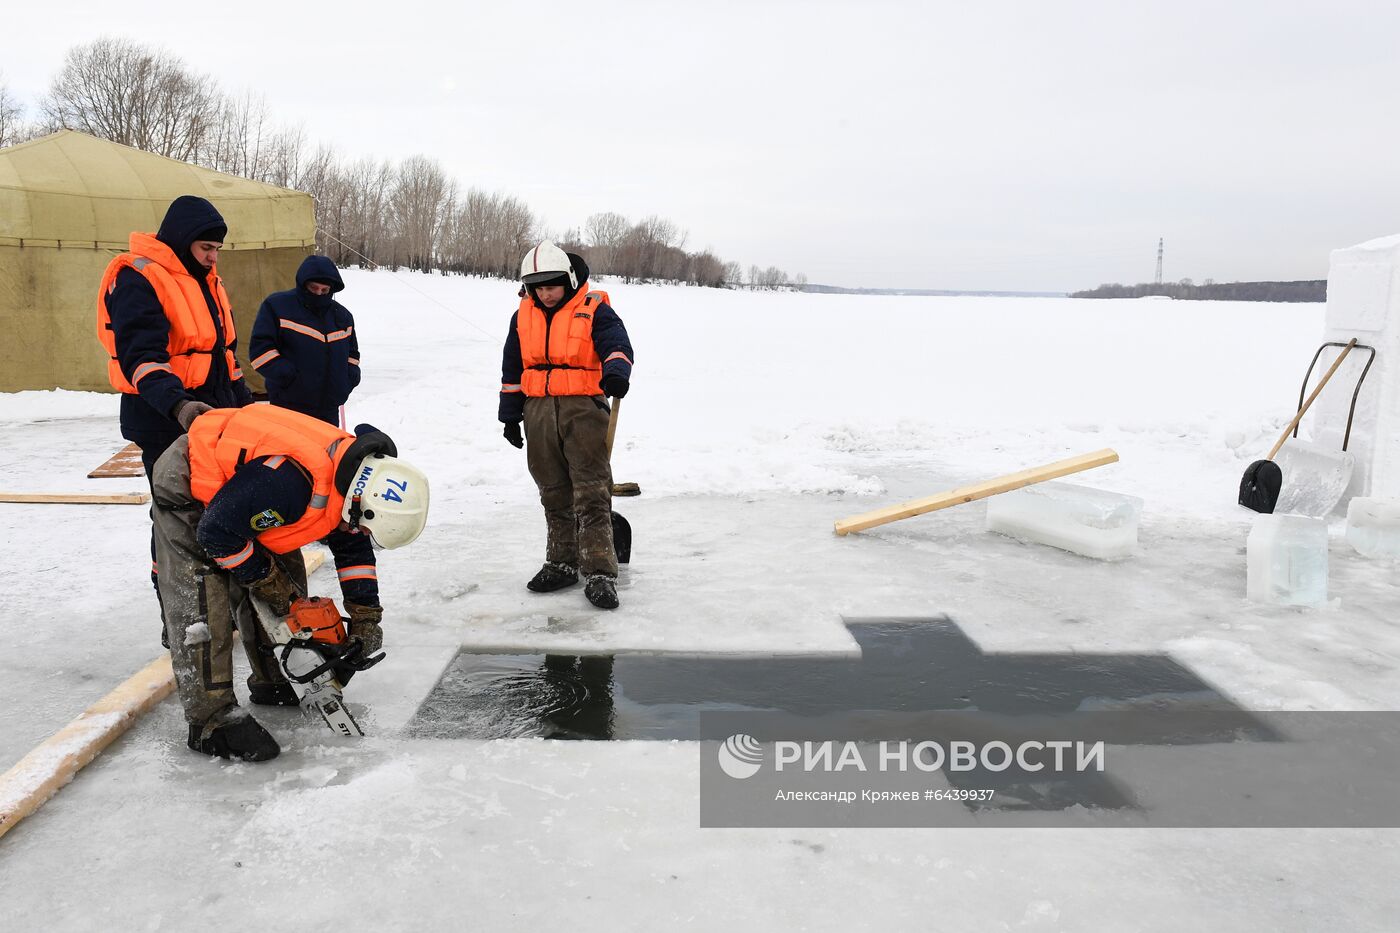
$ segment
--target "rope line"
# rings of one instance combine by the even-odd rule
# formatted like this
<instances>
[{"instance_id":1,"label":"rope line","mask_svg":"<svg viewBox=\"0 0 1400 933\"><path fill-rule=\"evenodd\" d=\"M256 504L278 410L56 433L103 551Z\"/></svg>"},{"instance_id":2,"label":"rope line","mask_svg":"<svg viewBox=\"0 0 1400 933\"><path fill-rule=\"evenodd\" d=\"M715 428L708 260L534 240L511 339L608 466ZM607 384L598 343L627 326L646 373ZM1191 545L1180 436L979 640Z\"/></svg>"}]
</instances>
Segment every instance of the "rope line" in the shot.
<instances>
[{"instance_id":1,"label":"rope line","mask_svg":"<svg viewBox=\"0 0 1400 933\"><path fill-rule=\"evenodd\" d=\"M450 315L468 326L480 332L493 342L501 339L498 335L494 335L459 314L449 306L423 291L390 269L364 255L353 247L329 232L318 229L317 234L326 237L350 252L375 269L385 271L398 282L444 310Z\"/></svg>"}]
</instances>

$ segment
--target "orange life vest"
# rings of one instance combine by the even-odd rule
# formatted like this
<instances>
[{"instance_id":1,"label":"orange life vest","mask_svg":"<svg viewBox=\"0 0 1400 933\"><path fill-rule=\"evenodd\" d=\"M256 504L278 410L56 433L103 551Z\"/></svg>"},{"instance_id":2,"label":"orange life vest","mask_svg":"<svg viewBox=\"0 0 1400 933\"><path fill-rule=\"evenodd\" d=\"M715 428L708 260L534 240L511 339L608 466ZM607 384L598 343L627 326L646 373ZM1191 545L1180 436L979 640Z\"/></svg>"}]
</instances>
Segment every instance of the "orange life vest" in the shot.
<instances>
[{"instance_id":1,"label":"orange life vest","mask_svg":"<svg viewBox=\"0 0 1400 933\"><path fill-rule=\"evenodd\" d=\"M517 326L523 367L521 389L527 397L599 395L602 365L595 349L592 336L594 312L601 303L610 303L606 291L581 291L555 311L551 320L528 294L521 301L517 315Z\"/></svg>"},{"instance_id":2,"label":"orange life vest","mask_svg":"<svg viewBox=\"0 0 1400 933\"><path fill-rule=\"evenodd\" d=\"M312 481L312 497L303 516L289 525L273 528L256 535L259 542L273 553L286 553L322 538L335 529L341 519L344 497L335 487L335 470L355 439L352 435L317 419L277 406L258 405L237 409L214 409L196 418L189 431L191 493L206 506L241 465L259 457L283 455L296 463Z\"/></svg>"},{"instance_id":3,"label":"orange life vest","mask_svg":"<svg viewBox=\"0 0 1400 933\"><path fill-rule=\"evenodd\" d=\"M213 352L218 342L218 336L199 282L188 272L172 250L152 234L132 233L129 239L130 251L117 256L107 265L97 299L97 330L99 339L109 356L108 373L110 384L121 393L135 394L140 379L154 371L169 371L178 377L186 388L198 388L208 379ZM114 288L118 272L129 267L143 275L151 285L170 324L168 347L169 364L149 363L139 366L130 382L121 370L106 300ZM236 337L230 301L219 276L211 270L208 279L210 290L219 309L224 339L225 362L230 378L238 378L239 372L233 353L227 349Z\"/></svg>"}]
</instances>

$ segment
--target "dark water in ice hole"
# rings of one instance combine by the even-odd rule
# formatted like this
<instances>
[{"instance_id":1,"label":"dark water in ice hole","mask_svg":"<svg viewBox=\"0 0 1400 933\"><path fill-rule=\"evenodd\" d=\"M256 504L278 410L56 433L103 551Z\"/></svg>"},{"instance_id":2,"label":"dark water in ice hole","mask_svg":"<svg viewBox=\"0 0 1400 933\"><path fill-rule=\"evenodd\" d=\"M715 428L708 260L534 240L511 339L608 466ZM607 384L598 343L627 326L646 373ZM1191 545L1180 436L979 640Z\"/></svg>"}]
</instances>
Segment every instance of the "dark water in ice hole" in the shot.
<instances>
[{"instance_id":1,"label":"dark water in ice hole","mask_svg":"<svg viewBox=\"0 0 1400 933\"><path fill-rule=\"evenodd\" d=\"M461 653L454 659L406 729L412 736L483 739L517 737L584 740L700 738L700 713L708 711L775 710L814 720L855 711L917 712L971 710L1009 714L1054 714L1089 708L1211 711L1238 714L1200 734L1136 735L1132 744L1170 744L1275 738L1269 730L1180 664L1161 654L983 653L949 618L846 620L862 654L846 658L513 655ZM953 785L982 786L1008 780L994 808L1057 809L1073 805L1116 808L1132 806L1131 795L1106 776L1088 775L1030 785L1008 776L944 773Z\"/></svg>"},{"instance_id":2,"label":"dark water in ice hole","mask_svg":"<svg viewBox=\"0 0 1400 933\"><path fill-rule=\"evenodd\" d=\"M688 657L657 655L602 656L458 654L407 728L414 736L481 739L534 736L564 739L698 739L698 714L713 710L776 710L807 717L861 710L912 712L935 710L979 710L1011 714L1070 712L1096 700L1114 702L1151 700L1156 708L1237 709L1187 668L1160 654L983 653L950 619L849 620L846 624L862 650L859 657Z\"/></svg>"}]
</instances>

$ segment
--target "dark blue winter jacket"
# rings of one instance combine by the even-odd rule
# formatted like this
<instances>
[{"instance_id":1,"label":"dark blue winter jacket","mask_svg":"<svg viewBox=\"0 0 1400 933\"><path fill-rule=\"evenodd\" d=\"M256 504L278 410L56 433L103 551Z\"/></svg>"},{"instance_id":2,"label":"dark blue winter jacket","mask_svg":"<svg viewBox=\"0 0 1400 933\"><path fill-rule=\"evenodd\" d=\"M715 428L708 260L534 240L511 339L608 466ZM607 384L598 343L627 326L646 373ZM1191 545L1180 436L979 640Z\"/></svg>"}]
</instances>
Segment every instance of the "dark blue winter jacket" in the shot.
<instances>
[{"instance_id":1,"label":"dark blue winter jacket","mask_svg":"<svg viewBox=\"0 0 1400 933\"><path fill-rule=\"evenodd\" d=\"M241 375L228 373L221 346L236 350L236 341L223 334L218 310L207 283L207 272L194 261L189 246L203 234L221 241L226 234L223 218L207 199L184 195L170 205L156 237L170 248L201 285L219 340L211 355L211 372L203 385L189 389L170 371L157 371L145 376L136 384L140 394L122 394L120 412L121 435L152 452L164 449L183 433L174 417L174 409L185 400L196 399L214 407L240 407L253 401ZM169 323L152 286L141 273L127 267L119 273L105 302L114 334L118 361L128 379L145 363L168 363Z\"/></svg>"},{"instance_id":2,"label":"dark blue winter jacket","mask_svg":"<svg viewBox=\"0 0 1400 933\"><path fill-rule=\"evenodd\" d=\"M273 293L263 301L256 318L248 350L252 364L263 376L271 403L294 410L337 424L338 410L361 380L358 344L351 313L331 297L345 287L337 268L328 257L311 255L301 265L296 276L296 289ZM313 280L331 284L332 293L316 297L305 288Z\"/></svg>"}]
</instances>

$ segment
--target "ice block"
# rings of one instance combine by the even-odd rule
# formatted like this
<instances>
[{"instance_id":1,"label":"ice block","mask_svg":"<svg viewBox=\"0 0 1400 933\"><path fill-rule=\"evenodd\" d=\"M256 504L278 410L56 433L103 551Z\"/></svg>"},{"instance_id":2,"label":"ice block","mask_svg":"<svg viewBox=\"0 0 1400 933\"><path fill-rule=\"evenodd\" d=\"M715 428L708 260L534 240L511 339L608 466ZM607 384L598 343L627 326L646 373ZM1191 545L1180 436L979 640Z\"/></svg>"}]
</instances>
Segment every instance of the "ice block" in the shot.
<instances>
[{"instance_id":1,"label":"ice block","mask_svg":"<svg viewBox=\"0 0 1400 933\"><path fill-rule=\"evenodd\" d=\"M1371 558L1400 558L1400 498L1357 497L1350 501L1347 513L1346 539L1358 553Z\"/></svg>"},{"instance_id":2,"label":"ice block","mask_svg":"<svg viewBox=\"0 0 1400 933\"><path fill-rule=\"evenodd\" d=\"M988 501L986 529L1026 541L1048 545L1096 559L1112 560L1130 557L1137 548L1139 522L1143 499L1070 483L1047 482L1026 487L994 497Z\"/></svg>"},{"instance_id":3,"label":"ice block","mask_svg":"<svg viewBox=\"0 0 1400 933\"><path fill-rule=\"evenodd\" d=\"M1247 539L1247 597L1252 600L1285 605L1320 606L1327 601L1328 555L1327 525L1325 519L1276 513L1257 515Z\"/></svg>"}]
</instances>

